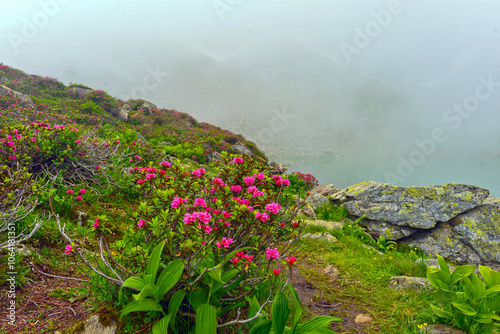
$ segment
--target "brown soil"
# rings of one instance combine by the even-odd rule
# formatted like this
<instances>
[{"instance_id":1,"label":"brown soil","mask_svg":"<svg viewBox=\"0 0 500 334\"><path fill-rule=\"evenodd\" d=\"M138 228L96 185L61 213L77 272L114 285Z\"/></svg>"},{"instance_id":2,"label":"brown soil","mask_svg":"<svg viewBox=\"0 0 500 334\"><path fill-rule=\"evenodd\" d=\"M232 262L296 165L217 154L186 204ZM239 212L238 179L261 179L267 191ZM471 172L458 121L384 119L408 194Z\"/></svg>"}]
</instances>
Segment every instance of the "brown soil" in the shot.
<instances>
[{"instance_id":1,"label":"brown soil","mask_svg":"<svg viewBox=\"0 0 500 334\"><path fill-rule=\"evenodd\" d=\"M86 283L77 281L53 278L43 275L32 269L25 284L21 287L16 287L16 328L7 323L7 306L10 300L7 294L8 285L5 283L0 286L2 292L0 296L0 305L2 305L0 312L0 333L4 334L23 333L46 333L67 328L84 319L91 314L90 307L86 296L82 296L70 302L68 298L61 298L49 296L58 288L68 291L71 287L79 289L89 287ZM55 272L44 265L35 265L38 269L46 273L54 275L76 277L66 273Z\"/></svg>"}]
</instances>

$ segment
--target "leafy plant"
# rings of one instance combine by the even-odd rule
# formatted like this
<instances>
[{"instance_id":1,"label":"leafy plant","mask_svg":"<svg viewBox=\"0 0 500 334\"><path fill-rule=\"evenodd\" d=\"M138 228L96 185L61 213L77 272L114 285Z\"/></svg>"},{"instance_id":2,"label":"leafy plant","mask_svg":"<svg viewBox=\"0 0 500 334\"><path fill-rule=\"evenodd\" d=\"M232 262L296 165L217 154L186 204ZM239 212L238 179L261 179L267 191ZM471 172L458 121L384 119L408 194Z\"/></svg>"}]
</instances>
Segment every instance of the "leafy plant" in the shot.
<instances>
[{"instance_id":1,"label":"leafy plant","mask_svg":"<svg viewBox=\"0 0 500 334\"><path fill-rule=\"evenodd\" d=\"M500 328L500 272L495 271L485 266L479 266L479 270L485 283L483 283L477 274L473 273L476 267L473 265L465 265L458 268L452 273L444 260L441 256L437 255L440 269L433 267L427 267L427 277L432 285L436 290L433 294L434 300L443 307L431 306L434 315L439 319L443 319L447 323L473 334L480 333L493 333L496 328Z\"/></svg>"},{"instance_id":2,"label":"leafy plant","mask_svg":"<svg viewBox=\"0 0 500 334\"><path fill-rule=\"evenodd\" d=\"M397 243L393 241L387 240L385 238L382 234L377 240L376 245L378 249L385 253L386 253L389 251L396 249Z\"/></svg>"}]
</instances>

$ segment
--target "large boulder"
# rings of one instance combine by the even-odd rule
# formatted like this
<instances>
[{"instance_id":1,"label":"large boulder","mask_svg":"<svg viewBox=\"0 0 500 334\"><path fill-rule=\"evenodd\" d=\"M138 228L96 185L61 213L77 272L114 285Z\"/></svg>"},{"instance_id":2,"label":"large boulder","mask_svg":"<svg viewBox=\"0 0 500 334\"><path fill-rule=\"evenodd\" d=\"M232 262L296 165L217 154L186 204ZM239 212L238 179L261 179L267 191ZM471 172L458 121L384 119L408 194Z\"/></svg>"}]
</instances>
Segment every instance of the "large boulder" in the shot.
<instances>
[{"instance_id":1,"label":"large boulder","mask_svg":"<svg viewBox=\"0 0 500 334\"><path fill-rule=\"evenodd\" d=\"M83 86L73 86L75 87L71 87L70 90L71 91L81 95L85 95L93 91L91 88L81 87Z\"/></svg>"},{"instance_id":2,"label":"large boulder","mask_svg":"<svg viewBox=\"0 0 500 334\"><path fill-rule=\"evenodd\" d=\"M329 200L324 196L320 194L316 193L314 194L312 194L306 198L305 202L306 204L310 204L313 210L317 210L319 208L328 204L329 202Z\"/></svg>"},{"instance_id":3,"label":"large boulder","mask_svg":"<svg viewBox=\"0 0 500 334\"><path fill-rule=\"evenodd\" d=\"M333 184L323 184L325 185L320 185L312 189L310 192L311 195L315 194L319 194L323 196L328 197L340 191L338 188L337 190Z\"/></svg>"},{"instance_id":4,"label":"large boulder","mask_svg":"<svg viewBox=\"0 0 500 334\"><path fill-rule=\"evenodd\" d=\"M460 214L473 209L482 204L489 195L489 191L475 186L453 183L440 185L413 187L403 187L393 186L389 184L370 181L365 181L342 190L330 196L330 200L337 204L343 204L351 215L358 217L366 216L368 218L361 223L366 225L375 236L382 235L388 239L395 240L411 235L420 229L431 229L439 222L446 222Z\"/></svg>"},{"instance_id":5,"label":"large boulder","mask_svg":"<svg viewBox=\"0 0 500 334\"><path fill-rule=\"evenodd\" d=\"M120 120L124 122L127 122L129 119L129 113L131 110L131 108L129 104L125 104L123 107L115 109L112 112L113 116L117 117Z\"/></svg>"},{"instance_id":6,"label":"large boulder","mask_svg":"<svg viewBox=\"0 0 500 334\"><path fill-rule=\"evenodd\" d=\"M242 143L238 141L235 141L237 142L232 145L231 144L231 148L238 154L250 156L254 155L253 154L249 148L245 145Z\"/></svg>"},{"instance_id":7,"label":"large boulder","mask_svg":"<svg viewBox=\"0 0 500 334\"><path fill-rule=\"evenodd\" d=\"M28 107L35 108L35 105L29 96L24 94L20 92L15 91L8 87L0 84L0 96L10 94L19 100L21 105L25 107Z\"/></svg>"},{"instance_id":8,"label":"large boulder","mask_svg":"<svg viewBox=\"0 0 500 334\"><path fill-rule=\"evenodd\" d=\"M418 247L427 254L434 256L438 254L459 263L486 265L496 270L500 270L500 199L494 197L490 197L485 200L483 205L479 206L452 219L448 222L438 224L435 229L424 231L419 231L403 242L412 247Z\"/></svg>"}]
</instances>

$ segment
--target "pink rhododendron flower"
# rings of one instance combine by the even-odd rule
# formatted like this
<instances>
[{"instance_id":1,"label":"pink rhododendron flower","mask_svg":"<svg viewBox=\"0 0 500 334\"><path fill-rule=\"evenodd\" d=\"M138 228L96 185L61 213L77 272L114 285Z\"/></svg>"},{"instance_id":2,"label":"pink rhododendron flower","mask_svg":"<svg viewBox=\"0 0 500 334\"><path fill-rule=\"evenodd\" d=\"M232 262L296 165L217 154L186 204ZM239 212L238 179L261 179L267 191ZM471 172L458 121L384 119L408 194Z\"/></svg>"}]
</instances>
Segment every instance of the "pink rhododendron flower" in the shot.
<instances>
[{"instance_id":1,"label":"pink rhododendron flower","mask_svg":"<svg viewBox=\"0 0 500 334\"><path fill-rule=\"evenodd\" d=\"M93 226L96 228L100 227L99 226L99 220L100 219L96 218Z\"/></svg>"},{"instance_id":2,"label":"pink rhododendron flower","mask_svg":"<svg viewBox=\"0 0 500 334\"><path fill-rule=\"evenodd\" d=\"M292 224L294 228L297 228L299 224L298 222L293 222Z\"/></svg>"},{"instance_id":3,"label":"pink rhododendron flower","mask_svg":"<svg viewBox=\"0 0 500 334\"><path fill-rule=\"evenodd\" d=\"M74 142L77 144L81 144L81 141L79 139Z\"/></svg>"},{"instance_id":4,"label":"pink rhododendron flower","mask_svg":"<svg viewBox=\"0 0 500 334\"><path fill-rule=\"evenodd\" d=\"M285 186L289 186L290 185L290 181L287 179L283 179L283 183Z\"/></svg>"},{"instance_id":5,"label":"pink rhododendron flower","mask_svg":"<svg viewBox=\"0 0 500 334\"><path fill-rule=\"evenodd\" d=\"M212 230L212 228L210 226L206 225L200 225L202 224L198 225L198 229L199 228L207 234L211 234Z\"/></svg>"},{"instance_id":6,"label":"pink rhododendron flower","mask_svg":"<svg viewBox=\"0 0 500 334\"><path fill-rule=\"evenodd\" d=\"M75 192L72 190L67 190L67 194L72 194Z\"/></svg>"},{"instance_id":7,"label":"pink rhododendron flower","mask_svg":"<svg viewBox=\"0 0 500 334\"><path fill-rule=\"evenodd\" d=\"M281 185L283 181L281 176L279 175L273 175L273 177L272 177L275 182L275 184L279 186Z\"/></svg>"},{"instance_id":8,"label":"pink rhododendron flower","mask_svg":"<svg viewBox=\"0 0 500 334\"><path fill-rule=\"evenodd\" d=\"M146 220L144 219L140 219L138 222L138 228L142 228L146 222Z\"/></svg>"},{"instance_id":9,"label":"pink rhododendron flower","mask_svg":"<svg viewBox=\"0 0 500 334\"><path fill-rule=\"evenodd\" d=\"M138 181L137 184L141 185L145 183L145 180L142 179Z\"/></svg>"},{"instance_id":10,"label":"pink rhododendron flower","mask_svg":"<svg viewBox=\"0 0 500 334\"><path fill-rule=\"evenodd\" d=\"M233 257L230 261L231 263L236 264L240 261L240 258L236 257Z\"/></svg>"},{"instance_id":11,"label":"pink rhododendron flower","mask_svg":"<svg viewBox=\"0 0 500 334\"><path fill-rule=\"evenodd\" d=\"M254 257L253 255L247 255L249 254L243 256L243 258L249 262L250 262L252 261Z\"/></svg>"},{"instance_id":12,"label":"pink rhododendron flower","mask_svg":"<svg viewBox=\"0 0 500 334\"><path fill-rule=\"evenodd\" d=\"M171 167L171 166L170 162L164 161L163 160L160 164L161 166L166 167Z\"/></svg>"},{"instance_id":13,"label":"pink rhododendron flower","mask_svg":"<svg viewBox=\"0 0 500 334\"><path fill-rule=\"evenodd\" d=\"M216 243L217 247L220 248L222 247L227 248L234 242L233 239L229 238L223 237L221 241Z\"/></svg>"},{"instance_id":14,"label":"pink rhododendron flower","mask_svg":"<svg viewBox=\"0 0 500 334\"><path fill-rule=\"evenodd\" d=\"M224 187L226 185L224 181L220 178L219 177L215 178L212 182L212 185Z\"/></svg>"},{"instance_id":15,"label":"pink rhododendron flower","mask_svg":"<svg viewBox=\"0 0 500 334\"><path fill-rule=\"evenodd\" d=\"M183 221L185 224L189 224L195 221L196 220L196 216L194 214L186 213L185 214L183 220Z\"/></svg>"},{"instance_id":16,"label":"pink rhododendron flower","mask_svg":"<svg viewBox=\"0 0 500 334\"><path fill-rule=\"evenodd\" d=\"M11 160L15 160L17 158L14 156L9 156L10 161Z\"/></svg>"},{"instance_id":17,"label":"pink rhododendron flower","mask_svg":"<svg viewBox=\"0 0 500 334\"><path fill-rule=\"evenodd\" d=\"M247 176L246 178L245 176L243 180L245 184L249 186L253 184L255 182L255 178L251 176Z\"/></svg>"},{"instance_id":18,"label":"pink rhododendron flower","mask_svg":"<svg viewBox=\"0 0 500 334\"><path fill-rule=\"evenodd\" d=\"M264 212L265 213L261 213L257 211L255 215L256 219L260 220L264 223L269 220L269 216Z\"/></svg>"},{"instance_id":19,"label":"pink rhododendron flower","mask_svg":"<svg viewBox=\"0 0 500 334\"><path fill-rule=\"evenodd\" d=\"M79 193L81 194L85 194L86 190L87 189L83 188L81 189L80 189Z\"/></svg>"},{"instance_id":20,"label":"pink rhododendron flower","mask_svg":"<svg viewBox=\"0 0 500 334\"><path fill-rule=\"evenodd\" d=\"M235 157L233 160L235 164L242 164L243 162L243 158L241 157Z\"/></svg>"},{"instance_id":21,"label":"pink rhododendron flower","mask_svg":"<svg viewBox=\"0 0 500 334\"><path fill-rule=\"evenodd\" d=\"M279 253L276 247L272 249L271 248L267 248L266 251L266 258L269 260L274 259L278 259L279 257Z\"/></svg>"},{"instance_id":22,"label":"pink rhododendron flower","mask_svg":"<svg viewBox=\"0 0 500 334\"><path fill-rule=\"evenodd\" d=\"M164 170L160 170L160 172L159 172L162 176L166 174L166 171Z\"/></svg>"},{"instance_id":23,"label":"pink rhododendron flower","mask_svg":"<svg viewBox=\"0 0 500 334\"><path fill-rule=\"evenodd\" d=\"M264 192L260 190L257 190L253 192L252 196L255 197L259 197L264 195Z\"/></svg>"},{"instance_id":24,"label":"pink rhododendron flower","mask_svg":"<svg viewBox=\"0 0 500 334\"><path fill-rule=\"evenodd\" d=\"M199 169L191 171L191 174L197 176L199 179L203 174L207 173L206 172L205 168L199 168Z\"/></svg>"},{"instance_id":25,"label":"pink rhododendron flower","mask_svg":"<svg viewBox=\"0 0 500 334\"><path fill-rule=\"evenodd\" d=\"M281 270L279 269L274 269L273 271L276 276L278 276L281 272Z\"/></svg>"},{"instance_id":26,"label":"pink rhododendron flower","mask_svg":"<svg viewBox=\"0 0 500 334\"><path fill-rule=\"evenodd\" d=\"M286 258L286 262L287 262L289 266L293 266L294 264L297 260L297 258L293 256L290 256Z\"/></svg>"},{"instance_id":27,"label":"pink rhododendron flower","mask_svg":"<svg viewBox=\"0 0 500 334\"><path fill-rule=\"evenodd\" d=\"M76 196L76 200L78 200L82 201L83 200L82 196L78 195L80 196Z\"/></svg>"},{"instance_id":28,"label":"pink rhododendron flower","mask_svg":"<svg viewBox=\"0 0 500 334\"><path fill-rule=\"evenodd\" d=\"M241 257L245 256L244 255L244 252L238 252L237 251L236 256Z\"/></svg>"},{"instance_id":29,"label":"pink rhododendron flower","mask_svg":"<svg viewBox=\"0 0 500 334\"><path fill-rule=\"evenodd\" d=\"M72 252L73 251L73 247L70 245L66 245L65 253L68 254Z\"/></svg>"},{"instance_id":30,"label":"pink rhododendron flower","mask_svg":"<svg viewBox=\"0 0 500 334\"><path fill-rule=\"evenodd\" d=\"M278 213L281 208L281 205L273 202L274 203L270 203L265 206L265 209L271 213L276 214Z\"/></svg>"},{"instance_id":31,"label":"pink rhododendron flower","mask_svg":"<svg viewBox=\"0 0 500 334\"><path fill-rule=\"evenodd\" d=\"M183 199L176 196L176 198L175 196L172 202L171 205L173 208L176 208L184 202L187 202L188 201L187 198Z\"/></svg>"},{"instance_id":32,"label":"pink rhododendron flower","mask_svg":"<svg viewBox=\"0 0 500 334\"><path fill-rule=\"evenodd\" d=\"M252 193L258 190L259 189L255 186L251 186L247 188L247 193Z\"/></svg>"},{"instance_id":33,"label":"pink rhododendron flower","mask_svg":"<svg viewBox=\"0 0 500 334\"><path fill-rule=\"evenodd\" d=\"M233 191L237 193L239 193L242 189L243 188L239 185L232 185L231 187L231 191Z\"/></svg>"},{"instance_id":34,"label":"pink rhododendron flower","mask_svg":"<svg viewBox=\"0 0 500 334\"><path fill-rule=\"evenodd\" d=\"M194 206L197 206L206 207L206 202L204 198L196 198L194 202Z\"/></svg>"}]
</instances>

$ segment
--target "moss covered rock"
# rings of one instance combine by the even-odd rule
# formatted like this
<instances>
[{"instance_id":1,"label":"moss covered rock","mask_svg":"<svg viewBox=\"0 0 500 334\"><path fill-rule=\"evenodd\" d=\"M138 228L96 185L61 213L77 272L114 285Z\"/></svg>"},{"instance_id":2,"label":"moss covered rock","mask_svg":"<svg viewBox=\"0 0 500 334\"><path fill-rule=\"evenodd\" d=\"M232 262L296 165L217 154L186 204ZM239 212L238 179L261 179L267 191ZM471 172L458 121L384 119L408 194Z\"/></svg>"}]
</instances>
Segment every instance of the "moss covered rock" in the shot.
<instances>
[{"instance_id":1,"label":"moss covered rock","mask_svg":"<svg viewBox=\"0 0 500 334\"><path fill-rule=\"evenodd\" d=\"M373 234L395 240L409 235L420 229L431 229L439 222L446 222L460 214L478 207L489 196L489 191L475 186L450 183L450 184L414 187L403 187L393 186L389 184L370 181L365 181L342 190L330 196L329 199L338 204L343 204L351 215L358 217L367 216L366 224Z\"/></svg>"}]
</instances>

